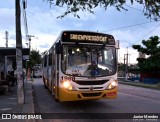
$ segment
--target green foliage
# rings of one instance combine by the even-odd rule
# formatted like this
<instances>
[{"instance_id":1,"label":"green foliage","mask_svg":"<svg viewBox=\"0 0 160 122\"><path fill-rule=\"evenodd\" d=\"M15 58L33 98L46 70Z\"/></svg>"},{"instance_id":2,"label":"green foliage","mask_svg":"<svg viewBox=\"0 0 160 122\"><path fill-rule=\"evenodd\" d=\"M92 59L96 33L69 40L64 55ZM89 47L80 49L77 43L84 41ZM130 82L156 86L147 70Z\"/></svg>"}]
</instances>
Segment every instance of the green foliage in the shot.
<instances>
[{"instance_id":1,"label":"green foliage","mask_svg":"<svg viewBox=\"0 0 160 122\"><path fill-rule=\"evenodd\" d=\"M144 54L148 55L148 58L144 59L146 58L139 58L137 59L138 63L138 65L140 69L141 72L145 72L160 71L160 48L159 43L160 45L159 37L157 36L153 36L155 37L151 37L147 40L142 40L142 44L145 46L143 47L139 45L133 45L132 47L140 52L144 53Z\"/></svg>"},{"instance_id":2,"label":"green foliage","mask_svg":"<svg viewBox=\"0 0 160 122\"><path fill-rule=\"evenodd\" d=\"M30 55L29 64L28 62L29 67L32 67L36 64L40 64L42 59L41 58L40 52L36 50L32 50L30 51Z\"/></svg>"},{"instance_id":3,"label":"green foliage","mask_svg":"<svg viewBox=\"0 0 160 122\"><path fill-rule=\"evenodd\" d=\"M45 0L48 1L51 5L55 5L61 7L67 7L67 9L65 13L57 18L62 18L67 15L71 13L73 13L75 17L80 17L77 14L78 11L89 11L89 12L94 14L94 8L98 7L99 6L105 9L106 11L108 7L114 6L118 11L122 10L122 9L127 11L128 10L124 7L127 2L126 0ZM143 12L145 17L146 16L148 18L154 18L156 20L160 18L160 1L158 0L130 0L131 5L132 4L139 3L137 4L142 4L144 7Z\"/></svg>"}]
</instances>

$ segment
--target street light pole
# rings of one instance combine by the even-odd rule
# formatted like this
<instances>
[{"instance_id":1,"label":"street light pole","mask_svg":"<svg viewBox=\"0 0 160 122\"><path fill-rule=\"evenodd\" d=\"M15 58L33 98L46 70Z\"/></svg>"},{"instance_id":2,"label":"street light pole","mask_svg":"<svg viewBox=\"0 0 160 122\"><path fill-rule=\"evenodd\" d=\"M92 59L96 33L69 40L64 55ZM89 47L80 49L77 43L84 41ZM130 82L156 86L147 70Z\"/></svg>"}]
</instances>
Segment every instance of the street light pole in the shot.
<instances>
[{"instance_id":1,"label":"street light pole","mask_svg":"<svg viewBox=\"0 0 160 122\"><path fill-rule=\"evenodd\" d=\"M29 42L29 48L31 51L31 38L36 36L32 35L27 35Z\"/></svg>"},{"instance_id":2,"label":"street light pole","mask_svg":"<svg viewBox=\"0 0 160 122\"><path fill-rule=\"evenodd\" d=\"M5 32L6 38L6 46L8 49L8 31Z\"/></svg>"},{"instance_id":3,"label":"street light pole","mask_svg":"<svg viewBox=\"0 0 160 122\"><path fill-rule=\"evenodd\" d=\"M24 84L23 80L24 82L23 76L23 72L22 57L22 39L21 30L21 26L20 11L20 0L15 0L15 5L16 21L16 60L17 70L16 68L17 72L17 81L18 87L16 88L18 88L17 92L18 102L20 104L24 104L24 85L22 84Z\"/></svg>"}]
</instances>

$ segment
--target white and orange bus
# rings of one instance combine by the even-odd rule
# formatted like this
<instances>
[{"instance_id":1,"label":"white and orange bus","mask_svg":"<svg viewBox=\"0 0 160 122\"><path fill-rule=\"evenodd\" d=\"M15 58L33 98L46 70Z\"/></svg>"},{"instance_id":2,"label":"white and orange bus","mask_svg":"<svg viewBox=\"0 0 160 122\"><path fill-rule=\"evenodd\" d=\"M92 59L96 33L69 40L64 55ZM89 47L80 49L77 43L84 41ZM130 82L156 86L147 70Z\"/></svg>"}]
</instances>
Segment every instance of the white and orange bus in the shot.
<instances>
[{"instance_id":1,"label":"white and orange bus","mask_svg":"<svg viewBox=\"0 0 160 122\"><path fill-rule=\"evenodd\" d=\"M116 43L114 37L111 35L102 33L85 31L63 31L49 50L44 53L43 60L43 78L44 86L50 90L56 101L72 101L83 100L106 99L113 99L117 97L117 88L118 84L117 77L117 55L118 43Z\"/></svg>"}]
</instances>

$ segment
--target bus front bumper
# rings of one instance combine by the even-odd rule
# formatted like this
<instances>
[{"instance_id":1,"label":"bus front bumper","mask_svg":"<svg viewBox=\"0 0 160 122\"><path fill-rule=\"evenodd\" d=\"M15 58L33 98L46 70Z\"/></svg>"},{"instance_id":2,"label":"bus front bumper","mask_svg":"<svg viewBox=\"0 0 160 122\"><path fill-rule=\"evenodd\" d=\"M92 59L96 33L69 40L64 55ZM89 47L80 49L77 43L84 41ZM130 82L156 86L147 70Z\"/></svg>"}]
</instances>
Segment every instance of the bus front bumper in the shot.
<instances>
[{"instance_id":1,"label":"bus front bumper","mask_svg":"<svg viewBox=\"0 0 160 122\"><path fill-rule=\"evenodd\" d=\"M67 101L73 101L84 100L88 100L103 99L113 99L117 98L117 87L113 88L115 89L96 91L71 91L61 88L59 90L59 100L60 102Z\"/></svg>"}]
</instances>

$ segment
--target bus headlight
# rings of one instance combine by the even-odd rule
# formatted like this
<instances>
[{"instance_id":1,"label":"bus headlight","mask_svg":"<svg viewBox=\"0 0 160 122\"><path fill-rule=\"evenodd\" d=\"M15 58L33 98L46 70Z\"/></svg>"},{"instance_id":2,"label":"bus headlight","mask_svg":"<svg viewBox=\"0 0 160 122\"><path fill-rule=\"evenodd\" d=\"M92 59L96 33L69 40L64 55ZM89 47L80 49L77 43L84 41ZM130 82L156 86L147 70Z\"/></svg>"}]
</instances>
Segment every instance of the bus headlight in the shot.
<instances>
[{"instance_id":1,"label":"bus headlight","mask_svg":"<svg viewBox=\"0 0 160 122\"><path fill-rule=\"evenodd\" d=\"M112 81L107 87L106 89L111 89L115 88L118 84L117 81Z\"/></svg>"},{"instance_id":2,"label":"bus headlight","mask_svg":"<svg viewBox=\"0 0 160 122\"><path fill-rule=\"evenodd\" d=\"M67 89L68 90L76 90L70 83L69 81L62 81L62 84L63 88Z\"/></svg>"}]
</instances>

